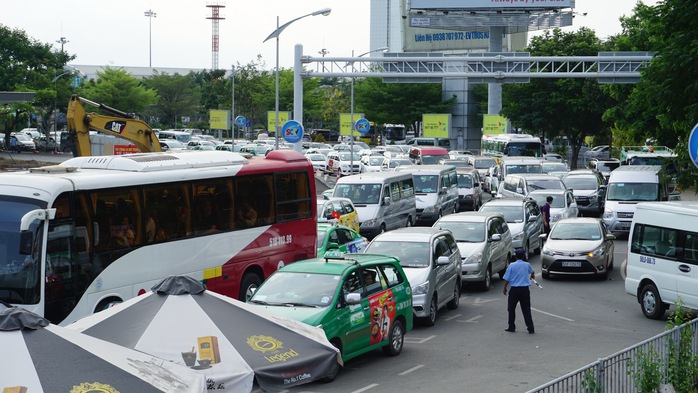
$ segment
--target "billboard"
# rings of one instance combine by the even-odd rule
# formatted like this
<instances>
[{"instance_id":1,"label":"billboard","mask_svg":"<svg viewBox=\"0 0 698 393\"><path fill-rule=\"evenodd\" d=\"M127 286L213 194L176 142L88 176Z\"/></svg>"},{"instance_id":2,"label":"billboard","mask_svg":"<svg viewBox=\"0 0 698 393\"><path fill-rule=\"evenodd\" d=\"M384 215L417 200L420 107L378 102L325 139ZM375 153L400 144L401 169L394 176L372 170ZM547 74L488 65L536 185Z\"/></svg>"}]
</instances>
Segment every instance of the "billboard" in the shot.
<instances>
[{"instance_id":1,"label":"billboard","mask_svg":"<svg viewBox=\"0 0 698 393\"><path fill-rule=\"evenodd\" d=\"M340 113L340 135L344 135L348 136L351 135L351 113ZM359 119L364 117L364 113L354 113L353 116L354 123ZM358 132L354 135L357 137L360 136Z\"/></svg>"},{"instance_id":2,"label":"billboard","mask_svg":"<svg viewBox=\"0 0 698 393\"><path fill-rule=\"evenodd\" d=\"M423 114L423 137L427 137L448 138L449 136L451 124L451 114Z\"/></svg>"},{"instance_id":3,"label":"billboard","mask_svg":"<svg viewBox=\"0 0 698 393\"><path fill-rule=\"evenodd\" d=\"M411 0L411 9L425 9L423 10L436 9L440 10L449 9L467 10L480 9L549 9L574 8L574 0Z\"/></svg>"},{"instance_id":4,"label":"billboard","mask_svg":"<svg viewBox=\"0 0 698 393\"><path fill-rule=\"evenodd\" d=\"M279 115L278 124L279 129L289 120L291 119L291 111L279 111ZM268 131L276 131L276 127L274 119L275 119L275 111L268 111L267 128Z\"/></svg>"},{"instance_id":5,"label":"billboard","mask_svg":"<svg viewBox=\"0 0 698 393\"><path fill-rule=\"evenodd\" d=\"M226 130L230 127L228 125L229 117L229 111L225 110L210 110L210 128L213 129Z\"/></svg>"},{"instance_id":6,"label":"billboard","mask_svg":"<svg viewBox=\"0 0 698 393\"><path fill-rule=\"evenodd\" d=\"M507 118L502 116L496 115L491 115L485 114L483 121L483 134L506 134L508 131L508 126L509 122Z\"/></svg>"}]
</instances>

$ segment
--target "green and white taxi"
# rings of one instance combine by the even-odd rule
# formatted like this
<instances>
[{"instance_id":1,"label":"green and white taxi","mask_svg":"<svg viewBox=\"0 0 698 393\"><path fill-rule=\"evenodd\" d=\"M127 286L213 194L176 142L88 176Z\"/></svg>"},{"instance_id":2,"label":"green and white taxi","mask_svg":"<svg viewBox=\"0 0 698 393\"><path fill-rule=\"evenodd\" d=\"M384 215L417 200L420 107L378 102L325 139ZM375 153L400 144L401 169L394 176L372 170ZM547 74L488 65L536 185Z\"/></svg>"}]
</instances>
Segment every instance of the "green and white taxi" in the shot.
<instances>
[{"instance_id":1,"label":"green and white taxi","mask_svg":"<svg viewBox=\"0 0 698 393\"><path fill-rule=\"evenodd\" d=\"M410 285L398 259L390 256L375 254L346 254L339 252L327 252L324 258L309 259L284 266L269 277L255 292L248 303L311 325L322 327L328 340L340 350L344 361L376 349L381 348L388 356L396 356L402 351L405 333L411 330L413 325L412 295ZM335 373L328 379L334 379Z\"/></svg>"},{"instance_id":2,"label":"green and white taxi","mask_svg":"<svg viewBox=\"0 0 698 393\"><path fill-rule=\"evenodd\" d=\"M317 257L320 258L324 256L326 252L334 250L347 253L362 253L368 244L368 240L359 234L357 231L342 225L335 225L328 223L326 224L317 224Z\"/></svg>"}]
</instances>

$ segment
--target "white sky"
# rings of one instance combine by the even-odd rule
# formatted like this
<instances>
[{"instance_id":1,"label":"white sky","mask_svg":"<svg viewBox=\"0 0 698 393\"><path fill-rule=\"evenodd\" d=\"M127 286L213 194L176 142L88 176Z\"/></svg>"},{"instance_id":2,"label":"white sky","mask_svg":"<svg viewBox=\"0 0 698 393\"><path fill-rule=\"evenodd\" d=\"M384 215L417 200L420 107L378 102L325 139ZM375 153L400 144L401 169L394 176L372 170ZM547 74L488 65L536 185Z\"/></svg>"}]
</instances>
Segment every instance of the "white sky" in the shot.
<instances>
[{"instance_id":1,"label":"white sky","mask_svg":"<svg viewBox=\"0 0 698 393\"><path fill-rule=\"evenodd\" d=\"M207 18L212 12L206 5L215 1L197 0L0 0L0 24L25 31L30 37L60 49L59 38L64 37L69 41L64 47L67 52L78 56L71 64L115 66L149 66L149 20L143 13L151 8L157 15L152 21L152 67L211 68L212 60L211 42L212 24ZM219 21L219 68L229 68L234 64L248 64L261 54L267 69L273 68L275 61L275 40L262 42L276 27L277 14L282 24L299 16L327 7L333 8L331 15L310 17L293 23L280 36L280 67L287 68L292 67L294 44L301 43L304 47L304 54L314 56L323 48L329 52L328 56L350 56L352 50L359 54L369 50L369 24L370 0L246 0L230 1L220 0L226 7L221 9L221 15L227 19ZM582 26L593 28L601 39L619 33L621 29L618 17L632 13L636 0L576 0L576 12L588 14L574 18L573 31ZM646 4L656 4L657 0L641 0Z\"/></svg>"}]
</instances>

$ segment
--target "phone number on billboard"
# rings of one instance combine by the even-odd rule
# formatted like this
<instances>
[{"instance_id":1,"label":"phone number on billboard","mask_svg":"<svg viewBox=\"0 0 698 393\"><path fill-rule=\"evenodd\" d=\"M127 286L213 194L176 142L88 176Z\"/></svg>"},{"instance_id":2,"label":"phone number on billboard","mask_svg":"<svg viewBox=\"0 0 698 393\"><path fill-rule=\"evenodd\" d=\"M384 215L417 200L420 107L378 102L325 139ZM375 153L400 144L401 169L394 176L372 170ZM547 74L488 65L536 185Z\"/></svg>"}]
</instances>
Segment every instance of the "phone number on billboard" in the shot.
<instances>
[{"instance_id":1,"label":"phone number on billboard","mask_svg":"<svg viewBox=\"0 0 698 393\"><path fill-rule=\"evenodd\" d=\"M489 39L489 32L446 32L444 33L420 34L415 34L415 42L432 42L441 41L464 40Z\"/></svg>"}]
</instances>

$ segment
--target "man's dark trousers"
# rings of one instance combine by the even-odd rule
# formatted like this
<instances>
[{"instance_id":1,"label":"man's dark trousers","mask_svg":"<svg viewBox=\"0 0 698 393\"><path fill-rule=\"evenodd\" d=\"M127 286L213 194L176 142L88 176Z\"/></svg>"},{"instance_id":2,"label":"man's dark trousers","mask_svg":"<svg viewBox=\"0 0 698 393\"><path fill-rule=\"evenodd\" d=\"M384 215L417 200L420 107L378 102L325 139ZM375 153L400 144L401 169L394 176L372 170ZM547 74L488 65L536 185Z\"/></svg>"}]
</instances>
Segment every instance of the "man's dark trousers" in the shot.
<instances>
[{"instance_id":1,"label":"man's dark trousers","mask_svg":"<svg viewBox=\"0 0 698 393\"><path fill-rule=\"evenodd\" d=\"M511 287L509 291L508 302L508 330L515 330L515 316L517 303L520 303L525 323L529 332L534 332L534 327L531 314L530 301L530 292L528 286L523 286L521 287Z\"/></svg>"}]
</instances>

